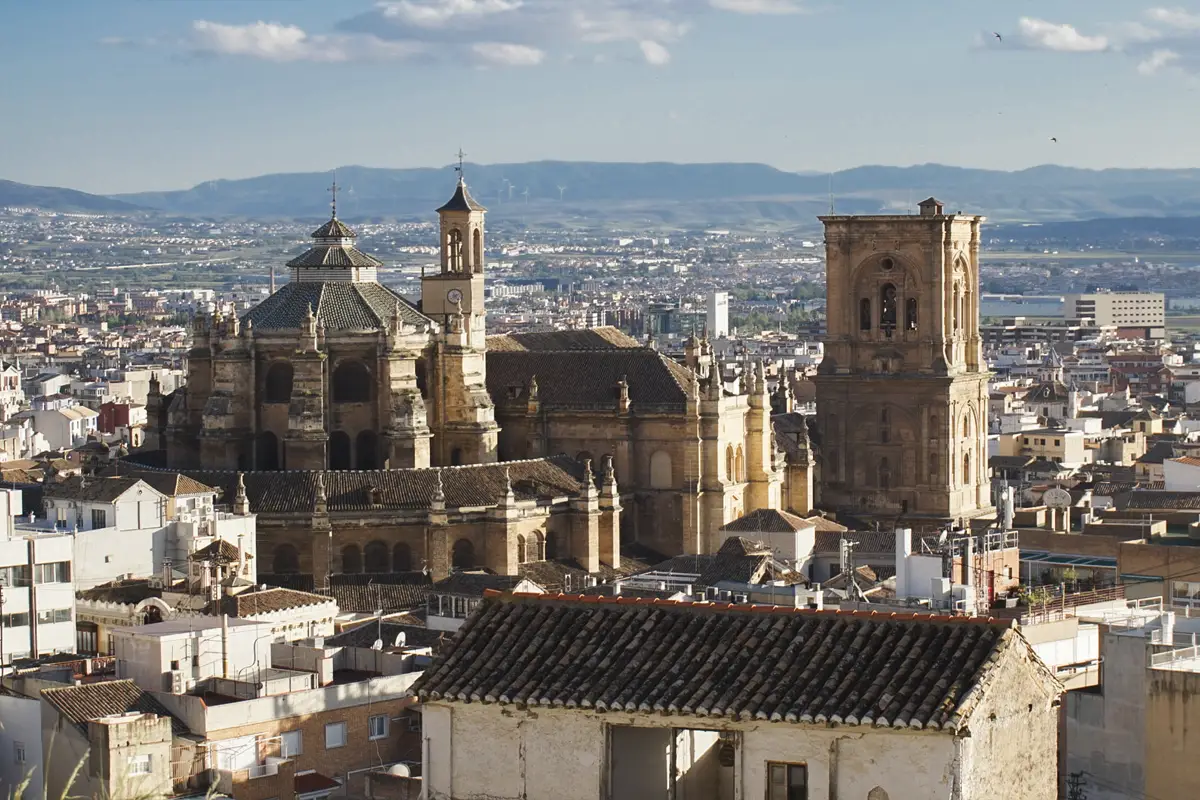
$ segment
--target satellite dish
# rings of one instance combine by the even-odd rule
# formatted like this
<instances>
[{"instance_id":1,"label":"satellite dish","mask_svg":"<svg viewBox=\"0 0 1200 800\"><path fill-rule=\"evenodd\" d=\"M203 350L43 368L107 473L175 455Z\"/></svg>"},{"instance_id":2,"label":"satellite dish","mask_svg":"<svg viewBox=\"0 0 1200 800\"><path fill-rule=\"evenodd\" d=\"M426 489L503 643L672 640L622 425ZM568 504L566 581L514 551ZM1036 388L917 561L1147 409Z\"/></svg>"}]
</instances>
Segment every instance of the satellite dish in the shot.
<instances>
[{"instance_id":1,"label":"satellite dish","mask_svg":"<svg viewBox=\"0 0 1200 800\"><path fill-rule=\"evenodd\" d=\"M402 631L397 634L395 638L394 645L396 647L401 647L405 646L406 642L406 633Z\"/></svg>"},{"instance_id":2,"label":"satellite dish","mask_svg":"<svg viewBox=\"0 0 1200 800\"><path fill-rule=\"evenodd\" d=\"M947 543L948 537L948 531L942 530L939 536L938 541L939 545L943 545Z\"/></svg>"},{"instance_id":3,"label":"satellite dish","mask_svg":"<svg viewBox=\"0 0 1200 800\"><path fill-rule=\"evenodd\" d=\"M1042 501L1046 507L1059 509L1064 508L1069 508L1072 504L1071 496L1069 492L1059 487L1053 487L1043 492Z\"/></svg>"},{"instance_id":4,"label":"satellite dish","mask_svg":"<svg viewBox=\"0 0 1200 800\"><path fill-rule=\"evenodd\" d=\"M376 639L372 645L370 649L377 651L382 651L383 643L381 639Z\"/></svg>"}]
</instances>

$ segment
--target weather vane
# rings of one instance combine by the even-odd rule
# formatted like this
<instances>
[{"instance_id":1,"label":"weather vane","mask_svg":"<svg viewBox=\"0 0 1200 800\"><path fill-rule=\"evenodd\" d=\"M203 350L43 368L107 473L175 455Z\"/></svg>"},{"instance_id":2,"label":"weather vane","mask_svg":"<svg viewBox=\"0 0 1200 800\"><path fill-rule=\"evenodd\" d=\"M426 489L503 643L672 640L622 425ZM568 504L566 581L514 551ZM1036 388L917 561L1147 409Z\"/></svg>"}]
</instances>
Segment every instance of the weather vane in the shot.
<instances>
[{"instance_id":1,"label":"weather vane","mask_svg":"<svg viewBox=\"0 0 1200 800\"><path fill-rule=\"evenodd\" d=\"M332 196L331 203L332 216L336 219L336 199L338 187L336 183L336 173L333 182L329 190Z\"/></svg>"},{"instance_id":2,"label":"weather vane","mask_svg":"<svg viewBox=\"0 0 1200 800\"><path fill-rule=\"evenodd\" d=\"M463 176L463 167L465 155L461 147L460 148L456 155L457 155L458 163L455 169L461 179Z\"/></svg>"}]
</instances>

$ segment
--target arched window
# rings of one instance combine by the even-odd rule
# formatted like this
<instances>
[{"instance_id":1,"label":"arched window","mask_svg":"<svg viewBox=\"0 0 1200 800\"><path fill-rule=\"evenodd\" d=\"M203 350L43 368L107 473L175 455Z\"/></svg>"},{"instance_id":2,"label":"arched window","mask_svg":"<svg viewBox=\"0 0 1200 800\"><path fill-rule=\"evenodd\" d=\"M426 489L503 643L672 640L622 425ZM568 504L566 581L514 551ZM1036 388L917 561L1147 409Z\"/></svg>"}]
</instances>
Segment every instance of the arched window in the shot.
<instances>
[{"instance_id":1,"label":"arched window","mask_svg":"<svg viewBox=\"0 0 1200 800\"><path fill-rule=\"evenodd\" d=\"M880 329L889 332L895 329L897 325L897 290L893 284L887 283L880 288Z\"/></svg>"},{"instance_id":2,"label":"arched window","mask_svg":"<svg viewBox=\"0 0 1200 800\"><path fill-rule=\"evenodd\" d=\"M474 230L472 238L472 261L473 271L480 274L483 270L483 257L482 232L478 228Z\"/></svg>"},{"instance_id":3,"label":"arched window","mask_svg":"<svg viewBox=\"0 0 1200 800\"><path fill-rule=\"evenodd\" d=\"M341 556L342 568L342 573L353 574L361 573L363 569L362 553L357 545L347 545L342 550Z\"/></svg>"},{"instance_id":4,"label":"arched window","mask_svg":"<svg viewBox=\"0 0 1200 800\"><path fill-rule=\"evenodd\" d=\"M736 472L737 480L740 482L745 482L747 478L744 455L741 445L737 449L735 460Z\"/></svg>"},{"instance_id":5,"label":"arched window","mask_svg":"<svg viewBox=\"0 0 1200 800\"><path fill-rule=\"evenodd\" d=\"M522 535L518 534L517 539L517 564L524 564L528 560L527 555L527 545L525 537Z\"/></svg>"},{"instance_id":6,"label":"arched window","mask_svg":"<svg viewBox=\"0 0 1200 800\"><path fill-rule=\"evenodd\" d=\"M881 409L880 432L880 442L889 444L891 432L890 412L887 408Z\"/></svg>"},{"instance_id":7,"label":"arched window","mask_svg":"<svg viewBox=\"0 0 1200 800\"><path fill-rule=\"evenodd\" d=\"M735 452L732 445L728 445L726 453L726 479L732 482L736 480L736 459Z\"/></svg>"},{"instance_id":8,"label":"arched window","mask_svg":"<svg viewBox=\"0 0 1200 800\"><path fill-rule=\"evenodd\" d=\"M650 458L650 488L655 489L667 489L672 488L673 484L672 462L669 454L665 451L656 451Z\"/></svg>"},{"instance_id":9,"label":"arched window","mask_svg":"<svg viewBox=\"0 0 1200 800\"><path fill-rule=\"evenodd\" d=\"M362 470L373 470L379 468L377 449L377 436L374 431L364 430L357 435L356 442L356 468Z\"/></svg>"},{"instance_id":10,"label":"arched window","mask_svg":"<svg viewBox=\"0 0 1200 800\"><path fill-rule=\"evenodd\" d=\"M956 333L960 329L961 321L960 315L961 303L961 288L957 283L954 288L953 303L953 328Z\"/></svg>"},{"instance_id":11,"label":"arched window","mask_svg":"<svg viewBox=\"0 0 1200 800\"><path fill-rule=\"evenodd\" d=\"M584 450L579 452L576 456L576 461L582 464L587 461L594 461L593 457L590 451Z\"/></svg>"},{"instance_id":12,"label":"arched window","mask_svg":"<svg viewBox=\"0 0 1200 800\"><path fill-rule=\"evenodd\" d=\"M274 471L279 469L279 446L278 439L275 434L269 431L263 431L256 437L256 469L266 471Z\"/></svg>"},{"instance_id":13,"label":"arched window","mask_svg":"<svg viewBox=\"0 0 1200 800\"><path fill-rule=\"evenodd\" d=\"M447 235L447 263L448 271L453 272L459 272L463 271L463 239L462 232L456 228L450 230Z\"/></svg>"},{"instance_id":14,"label":"arched window","mask_svg":"<svg viewBox=\"0 0 1200 800\"><path fill-rule=\"evenodd\" d=\"M427 386L427 374L426 365L424 359L417 359L415 365L415 374L417 386L423 400L429 400Z\"/></svg>"},{"instance_id":15,"label":"arched window","mask_svg":"<svg viewBox=\"0 0 1200 800\"><path fill-rule=\"evenodd\" d=\"M878 786L872 789L871 789L867 796L867 800L890 800L888 793L882 788Z\"/></svg>"},{"instance_id":16,"label":"arched window","mask_svg":"<svg viewBox=\"0 0 1200 800\"><path fill-rule=\"evenodd\" d=\"M289 403L291 398L293 383L293 366L287 361L277 361L270 366L265 376L264 399L265 403Z\"/></svg>"},{"instance_id":17,"label":"arched window","mask_svg":"<svg viewBox=\"0 0 1200 800\"><path fill-rule=\"evenodd\" d=\"M370 402L372 395L372 376L366 365L360 361L353 360L340 363L335 369L332 379L332 399L334 403L353 403Z\"/></svg>"},{"instance_id":18,"label":"arched window","mask_svg":"<svg viewBox=\"0 0 1200 800\"><path fill-rule=\"evenodd\" d=\"M349 435L343 431L335 431L329 435L329 470L348 470L352 468L351 447L351 441Z\"/></svg>"},{"instance_id":19,"label":"arched window","mask_svg":"<svg viewBox=\"0 0 1200 800\"><path fill-rule=\"evenodd\" d=\"M962 436L965 438L969 438L972 434L969 414L963 416L962 427Z\"/></svg>"},{"instance_id":20,"label":"arched window","mask_svg":"<svg viewBox=\"0 0 1200 800\"><path fill-rule=\"evenodd\" d=\"M878 467L878 485L880 489L887 490L891 488L891 471L889 461L886 457L880 460Z\"/></svg>"},{"instance_id":21,"label":"arched window","mask_svg":"<svg viewBox=\"0 0 1200 800\"><path fill-rule=\"evenodd\" d=\"M906 330L916 331L918 327L918 305L916 297L906 299Z\"/></svg>"},{"instance_id":22,"label":"arched window","mask_svg":"<svg viewBox=\"0 0 1200 800\"><path fill-rule=\"evenodd\" d=\"M545 561L545 539L541 533L536 532L530 535L529 542L529 557L531 561Z\"/></svg>"},{"instance_id":23,"label":"arched window","mask_svg":"<svg viewBox=\"0 0 1200 800\"><path fill-rule=\"evenodd\" d=\"M385 573L391 571L389 547L384 542L377 540L368 543L364 549L363 556L365 571L371 573Z\"/></svg>"},{"instance_id":24,"label":"arched window","mask_svg":"<svg viewBox=\"0 0 1200 800\"><path fill-rule=\"evenodd\" d=\"M929 467L930 479L935 482L938 479L939 469L939 458L938 453L935 451L930 453L929 458Z\"/></svg>"},{"instance_id":25,"label":"arched window","mask_svg":"<svg viewBox=\"0 0 1200 800\"><path fill-rule=\"evenodd\" d=\"M412 555L411 547L407 544L402 542L394 545L392 552L392 572L404 572L413 570Z\"/></svg>"},{"instance_id":26,"label":"arched window","mask_svg":"<svg viewBox=\"0 0 1200 800\"><path fill-rule=\"evenodd\" d=\"M463 461L462 451L461 448L453 448L450 457L450 466L457 466L462 465Z\"/></svg>"},{"instance_id":27,"label":"arched window","mask_svg":"<svg viewBox=\"0 0 1200 800\"><path fill-rule=\"evenodd\" d=\"M275 547L273 554L273 562L272 566L274 574L294 574L299 572L299 564L298 551L293 545L287 544L282 544Z\"/></svg>"},{"instance_id":28,"label":"arched window","mask_svg":"<svg viewBox=\"0 0 1200 800\"><path fill-rule=\"evenodd\" d=\"M963 484L966 486L970 486L972 482L971 459L970 452L965 452L963 458Z\"/></svg>"},{"instance_id":29,"label":"arched window","mask_svg":"<svg viewBox=\"0 0 1200 800\"><path fill-rule=\"evenodd\" d=\"M452 567L456 569L471 569L475 567L475 548L471 541L464 539L459 539L454 544L452 550Z\"/></svg>"},{"instance_id":30,"label":"arched window","mask_svg":"<svg viewBox=\"0 0 1200 800\"><path fill-rule=\"evenodd\" d=\"M869 298L862 298L860 301L860 318L859 322L860 330L868 332L871 328L871 302Z\"/></svg>"}]
</instances>

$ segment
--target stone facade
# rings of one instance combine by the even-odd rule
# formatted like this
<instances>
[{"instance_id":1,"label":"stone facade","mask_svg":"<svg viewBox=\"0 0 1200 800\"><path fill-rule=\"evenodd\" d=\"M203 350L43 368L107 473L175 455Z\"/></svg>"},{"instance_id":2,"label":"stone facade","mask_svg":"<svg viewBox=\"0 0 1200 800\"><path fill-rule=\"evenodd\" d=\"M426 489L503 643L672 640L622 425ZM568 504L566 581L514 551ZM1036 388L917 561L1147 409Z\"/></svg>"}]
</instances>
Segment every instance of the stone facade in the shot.
<instances>
[{"instance_id":1,"label":"stone facade","mask_svg":"<svg viewBox=\"0 0 1200 800\"><path fill-rule=\"evenodd\" d=\"M279 510L255 502L266 574L271 560L321 577L342 570L347 547L388 554L388 570L429 567L438 575L454 566L454 542L468 540L478 565L514 575L517 540L500 546L492 533L502 518L531 538L525 552L616 566L622 536L668 554L706 552L717 548L719 527L755 509L781 507L786 472L791 500L809 507L809 461L777 451L765 374L747 364L740 375L722 375L708 342L691 337L684 366L629 338L581 331L487 338L484 296L484 211L460 180L452 199L439 209L439 270L423 277L420 309L377 282L378 261L355 248L355 233L335 217L315 232L311 249L289 262L291 281L241 318L218 313L195 320L187 386L165 397L154 383L147 400L150 440L166 452L157 465L192 472L219 470L218 485L230 484L235 473L368 470L381 488L389 471L475 465L573 455L580 470L589 459L601 474L599 499L574 498L572 511L600 526L600 534L573 532L557 547L559 509L523 509L516 524L513 509L458 513L448 505L452 530L446 547L427 520L443 512L431 507L394 509L385 501L378 520L370 507L345 514L316 512L314 507Z\"/></svg>"},{"instance_id":2,"label":"stone facade","mask_svg":"<svg viewBox=\"0 0 1200 800\"><path fill-rule=\"evenodd\" d=\"M818 505L867 517L902 519L916 529L992 515L987 464L988 371L983 356L978 327L980 216L947 215L935 199L922 202L919 215L839 216L823 217L827 247L827 335L824 358L815 379L821 453Z\"/></svg>"}]
</instances>

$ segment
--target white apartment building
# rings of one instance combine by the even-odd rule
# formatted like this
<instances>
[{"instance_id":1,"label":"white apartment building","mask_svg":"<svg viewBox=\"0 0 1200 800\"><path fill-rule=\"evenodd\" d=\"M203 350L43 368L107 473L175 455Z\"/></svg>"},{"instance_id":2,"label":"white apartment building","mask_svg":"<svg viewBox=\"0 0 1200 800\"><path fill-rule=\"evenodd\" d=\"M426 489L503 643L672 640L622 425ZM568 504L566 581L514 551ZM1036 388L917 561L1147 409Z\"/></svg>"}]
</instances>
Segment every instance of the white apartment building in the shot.
<instances>
[{"instance_id":1,"label":"white apartment building","mask_svg":"<svg viewBox=\"0 0 1200 800\"><path fill-rule=\"evenodd\" d=\"M714 339L729 336L729 297L728 292L710 292L707 305L707 333L709 337Z\"/></svg>"},{"instance_id":2,"label":"white apartment building","mask_svg":"<svg viewBox=\"0 0 1200 800\"><path fill-rule=\"evenodd\" d=\"M33 411L35 430L43 435L52 449L68 449L85 443L97 431L98 412L81 405L74 405L56 409L45 409Z\"/></svg>"},{"instance_id":3,"label":"white apartment building","mask_svg":"<svg viewBox=\"0 0 1200 800\"><path fill-rule=\"evenodd\" d=\"M1090 294L1070 294L1064 296L1064 316L1068 318L1091 319L1097 326L1138 327L1163 326L1165 321L1165 295L1161 293L1121 292L1097 292Z\"/></svg>"},{"instance_id":4,"label":"white apartment building","mask_svg":"<svg viewBox=\"0 0 1200 800\"><path fill-rule=\"evenodd\" d=\"M16 659L63 652L73 652L75 647L73 543L70 536L51 532L30 532L16 529L15 518L23 512L20 490L0 489L0 665L10 664Z\"/></svg>"}]
</instances>

